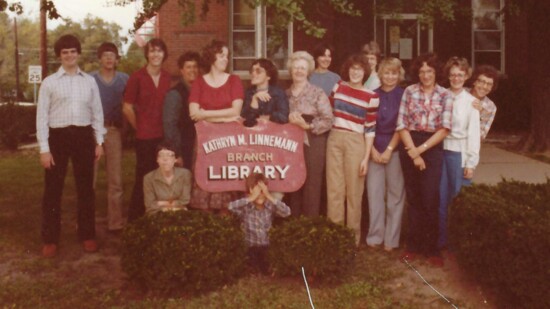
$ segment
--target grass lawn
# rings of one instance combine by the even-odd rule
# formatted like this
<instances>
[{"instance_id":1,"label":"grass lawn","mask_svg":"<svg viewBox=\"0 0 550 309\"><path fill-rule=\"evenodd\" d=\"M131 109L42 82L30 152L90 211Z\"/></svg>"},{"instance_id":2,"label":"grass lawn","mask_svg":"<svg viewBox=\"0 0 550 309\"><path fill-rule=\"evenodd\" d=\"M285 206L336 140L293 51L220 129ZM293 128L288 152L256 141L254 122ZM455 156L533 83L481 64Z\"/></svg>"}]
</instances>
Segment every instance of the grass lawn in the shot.
<instances>
[{"instance_id":1,"label":"grass lawn","mask_svg":"<svg viewBox=\"0 0 550 309\"><path fill-rule=\"evenodd\" d=\"M62 231L59 255L53 259L40 258L41 241L40 234L41 212L41 198L43 190L43 171L39 164L37 151L25 151L14 153L1 153L0 170L0 308L311 308L302 278L277 278L248 275L218 291L202 295L182 295L176 298L167 298L141 290L126 278L120 267L118 253L119 237L106 233L106 190L104 169L101 165L96 188L96 215L97 237L101 247L100 252L93 254L84 254L76 236L75 224L76 220L74 180L70 168L66 178L62 206ZM389 254L378 251L360 250L358 254L356 267L352 275L340 284L330 284L310 282L315 308L450 308L447 304L425 286L408 268L398 261L399 251ZM447 293L454 295L454 302L462 308L479 308L477 304L485 299L471 295L478 293L460 289L465 284L459 280ZM133 182L134 154L129 149L124 156L124 198L128 205ZM432 271L422 263L417 266L428 274L427 279L439 284L456 281L447 270ZM486 304L483 308L492 308Z\"/></svg>"}]
</instances>

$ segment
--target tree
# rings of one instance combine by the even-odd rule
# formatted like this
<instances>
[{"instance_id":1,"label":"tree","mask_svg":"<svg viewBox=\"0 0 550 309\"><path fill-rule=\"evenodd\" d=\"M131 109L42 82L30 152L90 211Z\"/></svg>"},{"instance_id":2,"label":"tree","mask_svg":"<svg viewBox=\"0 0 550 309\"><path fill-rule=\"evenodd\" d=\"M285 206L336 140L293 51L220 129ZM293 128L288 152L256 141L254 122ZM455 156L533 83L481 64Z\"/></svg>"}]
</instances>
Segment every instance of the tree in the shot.
<instances>
[{"instance_id":1,"label":"tree","mask_svg":"<svg viewBox=\"0 0 550 309\"><path fill-rule=\"evenodd\" d=\"M98 17L94 17L88 14L82 22L75 23L70 19L66 19L66 23L59 26L55 29L48 32L48 40L52 46L56 39L65 34L73 34L80 40L82 47L82 53L80 59L81 69L87 72L95 70L99 67L96 53L97 47L102 43L107 41L112 42L122 51L122 43L127 41L127 37L122 37L119 35L121 28L118 24L107 22Z\"/></svg>"}]
</instances>

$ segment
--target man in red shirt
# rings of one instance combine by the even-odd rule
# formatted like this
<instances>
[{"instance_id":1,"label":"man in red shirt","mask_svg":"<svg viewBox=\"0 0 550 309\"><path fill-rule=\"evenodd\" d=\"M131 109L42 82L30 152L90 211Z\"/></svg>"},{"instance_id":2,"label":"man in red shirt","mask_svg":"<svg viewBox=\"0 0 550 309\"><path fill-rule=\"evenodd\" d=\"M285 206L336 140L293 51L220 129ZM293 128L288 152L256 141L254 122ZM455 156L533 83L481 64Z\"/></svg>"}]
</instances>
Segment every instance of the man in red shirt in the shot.
<instances>
[{"instance_id":1,"label":"man in red shirt","mask_svg":"<svg viewBox=\"0 0 550 309\"><path fill-rule=\"evenodd\" d=\"M145 214L143 188L143 178L145 174L157 168L156 157L156 148L163 138L162 114L164 98L170 88L171 80L169 73L161 69L162 63L167 59L168 55L166 44L160 39L156 38L149 41L144 48L144 53L147 60L147 65L130 76L125 90L123 108L123 113L130 124L136 131L135 145L136 149L136 161L135 182L130 205L128 211L128 222L134 221Z\"/></svg>"}]
</instances>

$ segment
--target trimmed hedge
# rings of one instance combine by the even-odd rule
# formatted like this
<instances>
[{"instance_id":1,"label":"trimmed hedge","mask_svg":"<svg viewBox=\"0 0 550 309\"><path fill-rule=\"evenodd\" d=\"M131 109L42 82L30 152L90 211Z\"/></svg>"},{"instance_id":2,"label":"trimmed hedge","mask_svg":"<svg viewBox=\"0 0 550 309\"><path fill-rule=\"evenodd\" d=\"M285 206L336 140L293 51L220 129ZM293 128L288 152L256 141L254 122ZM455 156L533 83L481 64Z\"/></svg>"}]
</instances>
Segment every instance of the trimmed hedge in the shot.
<instances>
[{"instance_id":1,"label":"trimmed hedge","mask_svg":"<svg viewBox=\"0 0 550 309\"><path fill-rule=\"evenodd\" d=\"M305 268L306 274L312 275L316 278L323 278L331 281L341 279L353 269L356 250L354 234L349 228L334 223L322 217L312 218L301 217L297 219L290 219L279 226L273 227L270 231L270 246L268 256L272 267L277 275L294 275L301 274L301 266Z\"/></svg>"},{"instance_id":2,"label":"trimmed hedge","mask_svg":"<svg viewBox=\"0 0 550 309\"><path fill-rule=\"evenodd\" d=\"M243 234L238 221L231 217L220 217L197 211L178 211L176 212L163 212L150 216L143 217L131 224L124 230L122 238L121 261L122 268L132 280L143 285L151 290L160 291L164 293L183 291L190 292L199 292L213 290L233 281L243 273L246 256L246 247Z\"/></svg>"},{"instance_id":3,"label":"trimmed hedge","mask_svg":"<svg viewBox=\"0 0 550 309\"><path fill-rule=\"evenodd\" d=\"M16 150L21 142L30 139L29 137L36 132L36 106L25 106L17 105L11 102L0 104L0 143L11 150Z\"/></svg>"},{"instance_id":4,"label":"trimmed hedge","mask_svg":"<svg viewBox=\"0 0 550 309\"><path fill-rule=\"evenodd\" d=\"M450 242L456 250L457 261L472 276L481 283L492 288L496 294L500 308L550 308L550 294L548 290L550 279L550 180L545 184L531 184L506 180L495 186L477 185L464 188L451 205L450 222Z\"/></svg>"}]
</instances>

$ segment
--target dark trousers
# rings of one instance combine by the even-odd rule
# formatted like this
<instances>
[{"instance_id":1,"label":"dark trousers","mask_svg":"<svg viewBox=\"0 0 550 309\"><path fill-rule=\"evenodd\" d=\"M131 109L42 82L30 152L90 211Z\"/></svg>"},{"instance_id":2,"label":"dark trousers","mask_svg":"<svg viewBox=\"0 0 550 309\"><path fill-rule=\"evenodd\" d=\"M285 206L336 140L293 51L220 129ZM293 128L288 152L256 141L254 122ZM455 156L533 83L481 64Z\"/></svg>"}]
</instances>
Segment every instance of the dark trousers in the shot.
<instances>
[{"instance_id":1,"label":"dark trousers","mask_svg":"<svg viewBox=\"0 0 550 309\"><path fill-rule=\"evenodd\" d=\"M77 193L77 234L81 241L95 238L95 195L93 184L95 149L96 142L91 126L82 127L71 126L63 128L50 128L48 140L51 154L55 164L49 169L45 169L45 186L42 204L42 233L43 242L49 244L59 244L61 217L60 209L65 177L69 159L72 163Z\"/></svg>"},{"instance_id":2,"label":"dark trousers","mask_svg":"<svg viewBox=\"0 0 550 309\"><path fill-rule=\"evenodd\" d=\"M268 246L252 246L248 248L248 257L250 266L256 271L260 271L263 274L268 274L269 265L267 260L267 256Z\"/></svg>"},{"instance_id":3,"label":"dark trousers","mask_svg":"<svg viewBox=\"0 0 550 309\"><path fill-rule=\"evenodd\" d=\"M292 216L298 216L302 215L310 217L314 217L319 216L321 205L323 184L326 183L325 179L326 149L328 134L326 133L319 135L308 133L308 138L310 146L304 145L304 157L307 175L304 185L297 191L290 194L290 205Z\"/></svg>"},{"instance_id":4,"label":"dark trousers","mask_svg":"<svg viewBox=\"0 0 550 309\"><path fill-rule=\"evenodd\" d=\"M158 167L156 160L157 155L156 150L162 139L158 138L156 139L149 139L145 140L137 139L135 141L136 159L135 180L131 200L128 211L128 221L131 222L141 217L145 214L144 196L143 187L143 179L146 174L154 170Z\"/></svg>"},{"instance_id":5,"label":"dark trousers","mask_svg":"<svg viewBox=\"0 0 550 309\"><path fill-rule=\"evenodd\" d=\"M442 142L422 154L421 156L426 164L426 169L422 171L415 167L413 161L403 148L400 152L400 158L405 182L406 198L408 205L408 223L407 250L411 252L424 254L428 256L436 256L440 254L437 244L438 240L438 212L440 197L439 188L442 170L443 152ZM411 131L411 136L415 145L421 145L430 138L433 133Z\"/></svg>"}]
</instances>

